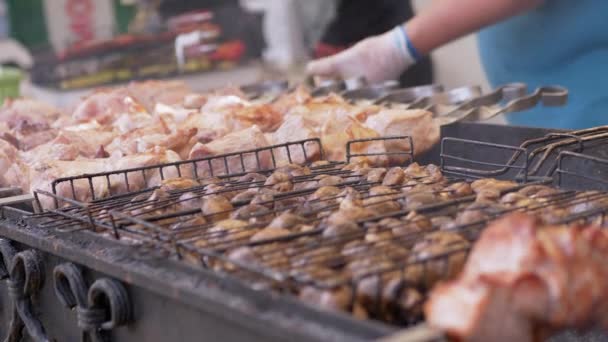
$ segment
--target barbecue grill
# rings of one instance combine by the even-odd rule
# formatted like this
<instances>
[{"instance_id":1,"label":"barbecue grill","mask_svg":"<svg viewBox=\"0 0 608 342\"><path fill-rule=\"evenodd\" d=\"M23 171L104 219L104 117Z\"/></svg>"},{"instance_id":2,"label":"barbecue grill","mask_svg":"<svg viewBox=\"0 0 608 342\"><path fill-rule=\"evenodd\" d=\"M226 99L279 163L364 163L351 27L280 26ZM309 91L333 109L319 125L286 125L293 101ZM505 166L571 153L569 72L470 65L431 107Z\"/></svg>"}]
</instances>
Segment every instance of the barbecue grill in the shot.
<instances>
[{"instance_id":1,"label":"barbecue grill","mask_svg":"<svg viewBox=\"0 0 608 342\"><path fill-rule=\"evenodd\" d=\"M336 207L331 198L317 201L300 214L311 229L253 241L228 230L211 231L216 216L243 215L250 223L243 231L260 229L254 221L299 207L295 199L313 194L319 187L312 182L320 175L337 176L339 188L354 187L368 199L382 198L369 204L382 205L383 199L404 200L403 194L373 195L368 192L377 183L343 168L344 162L310 163L310 174L293 177L293 189L260 202L257 212L244 212L247 202L234 201L232 210L204 215L205 223L188 221L200 215L200 209L183 209L179 203L203 199L218 193L265 189L263 182L242 178L253 170L246 170L244 158L257 159L262 152L271 154L274 168L255 171L266 177L279 168L274 157L280 155L295 163L305 162L308 151L321 148L318 138L189 161L56 180L49 191L37 191L34 198L28 195L7 196L1 201L0 250L2 257L0 291L0 316L6 338L14 342L25 336L38 341L73 340L80 338L154 341L203 339L294 340L366 340L384 337L421 321L415 300L405 313L391 308L388 320L381 312L380 292L371 299L379 308L370 313L372 320L360 320L347 313L326 311L294 297L303 287L322 292L342 289L355 295L362 280L373 280L379 290L387 274L416 272L424 284L450 273L450 263L465 256L470 245L459 245L421 260L393 260L392 265L366 265L354 277L322 272L329 264L336 268L348 260L372 258L387 251L388 241L382 233L395 227L381 223L383 219L412 220L413 209L404 209L361 219L356 223L367 231L352 231L323 239L319 218ZM540 212L547 206L567 208L586 203L597 204L571 215L559 218L559 222L589 221L604 224L606 194L599 192L582 193L578 190L606 188L605 127L572 132L460 122L443 125L440 145L416 161L437 164L451 183L485 177L516 180L522 185L506 191L514 191L528 184L556 184L562 189L547 199L545 206L516 207L490 213L484 219L454 227L472 242L489 220L511 210ZM412 99L407 91L400 91L411 107L431 108L450 121L489 113L478 108L514 99L503 89L515 89L508 86L490 96L471 93L471 99L451 98L436 92ZM174 190L153 205L146 201L157 189L130 189L131 177L156 173L163 179L168 169L192 173L201 183L186 190ZM417 207L414 212L431 217L451 215L475 199L472 195ZM332 246L358 240L372 228L378 233L376 244L357 249L347 257L331 254ZM523 101L530 105L554 98L557 89L541 89L524 100L518 100L491 112L517 110ZM82 204L72 190L72 198L57 195L56 189L85 182L94 201ZM96 184L110 183L124 180L127 193L111 193L105 198L96 198ZM228 254L238 248L255 248L260 263L245 262ZM412 247L424 234L404 233L393 238L403 246ZM398 154L412 163L415 147L408 137L383 137L407 141L408 147ZM207 178L197 178L201 166L219 187L213 192L207 192ZM285 264L285 256L298 257L299 267ZM440 104L453 105L447 113L440 113ZM230 170L234 160L240 160L241 169ZM362 157L347 150L347 160ZM400 283L397 293L405 290L407 283Z\"/></svg>"}]
</instances>

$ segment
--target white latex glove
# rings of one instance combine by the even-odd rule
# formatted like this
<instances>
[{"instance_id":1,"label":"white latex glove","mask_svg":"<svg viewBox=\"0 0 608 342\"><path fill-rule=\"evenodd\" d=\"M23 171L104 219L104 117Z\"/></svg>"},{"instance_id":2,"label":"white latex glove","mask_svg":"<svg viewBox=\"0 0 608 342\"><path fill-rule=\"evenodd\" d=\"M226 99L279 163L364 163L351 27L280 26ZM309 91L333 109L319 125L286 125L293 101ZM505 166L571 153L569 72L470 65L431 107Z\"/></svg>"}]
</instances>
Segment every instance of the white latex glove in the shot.
<instances>
[{"instance_id":1,"label":"white latex glove","mask_svg":"<svg viewBox=\"0 0 608 342\"><path fill-rule=\"evenodd\" d=\"M404 30L399 26L394 29L383 34L365 39L350 48L335 55L310 62L307 66L307 71L310 75L326 77L338 77L345 79L362 76L372 83L388 80L394 80L399 78L400 74L414 64L416 60L408 48Z\"/></svg>"}]
</instances>

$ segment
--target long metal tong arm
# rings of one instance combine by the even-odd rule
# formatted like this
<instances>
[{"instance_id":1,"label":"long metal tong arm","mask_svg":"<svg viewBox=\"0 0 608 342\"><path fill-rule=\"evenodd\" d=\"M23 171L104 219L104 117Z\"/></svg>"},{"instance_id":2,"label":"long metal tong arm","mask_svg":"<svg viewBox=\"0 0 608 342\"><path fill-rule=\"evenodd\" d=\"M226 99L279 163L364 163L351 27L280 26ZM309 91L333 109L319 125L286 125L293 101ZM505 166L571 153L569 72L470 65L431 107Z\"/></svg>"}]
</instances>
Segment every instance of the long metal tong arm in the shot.
<instances>
[{"instance_id":1,"label":"long metal tong arm","mask_svg":"<svg viewBox=\"0 0 608 342\"><path fill-rule=\"evenodd\" d=\"M469 101L463 104L452 111L438 118L440 124L444 125L460 121L487 120L501 114L528 110L536 106L541 103L545 106L561 106L567 104L568 94L568 90L559 86L544 86L537 88L532 94L524 95L527 87L524 83L515 83L502 86L491 93ZM489 106L498 106L505 101L509 101L506 105L496 110L492 110Z\"/></svg>"}]
</instances>

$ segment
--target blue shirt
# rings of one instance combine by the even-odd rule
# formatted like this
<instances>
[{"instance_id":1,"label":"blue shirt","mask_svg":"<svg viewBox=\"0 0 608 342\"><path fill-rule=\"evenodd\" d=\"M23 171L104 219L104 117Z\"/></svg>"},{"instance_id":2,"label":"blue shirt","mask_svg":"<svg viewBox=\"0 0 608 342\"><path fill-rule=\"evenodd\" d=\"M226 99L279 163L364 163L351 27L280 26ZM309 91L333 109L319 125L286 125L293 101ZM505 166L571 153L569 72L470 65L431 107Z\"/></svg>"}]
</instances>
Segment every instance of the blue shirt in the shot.
<instances>
[{"instance_id":1,"label":"blue shirt","mask_svg":"<svg viewBox=\"0 0 608 342\"><path fill-rule=\"evenodd\" d=\"M510 124L559 128L582 128L608 124L608 1L588 0L547 0L545 4L535 10L510 19L481 31L478 40L482 62L489 81L494 87L511 82L526 82L531 89L541 85L562 85L569 89L569 101L565 107L540 107L525 112L508 114L507 119Z\"/></svg>"}]
</instances>

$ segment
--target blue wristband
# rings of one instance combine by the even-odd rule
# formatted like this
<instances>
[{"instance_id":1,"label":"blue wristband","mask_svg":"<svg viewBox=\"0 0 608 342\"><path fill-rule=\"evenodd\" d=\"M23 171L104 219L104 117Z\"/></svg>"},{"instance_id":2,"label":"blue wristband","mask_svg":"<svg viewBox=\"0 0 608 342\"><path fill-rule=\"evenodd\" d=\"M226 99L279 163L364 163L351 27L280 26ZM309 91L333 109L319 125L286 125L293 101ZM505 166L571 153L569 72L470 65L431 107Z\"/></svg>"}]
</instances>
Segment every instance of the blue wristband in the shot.
<instances>
[{"instance_id":1,"label":"blue wristband","mask_svg":"<svg viewBox=\"0 0 608 342\"><path fill-rule=\"evenodd\" d=\"M404 26L399 24L399 28L403 36L405 43L406 47L408 51L414 59L416 61L418 61L423 57L415 47L408 36Z\"/></svg>"}]
</instances>

